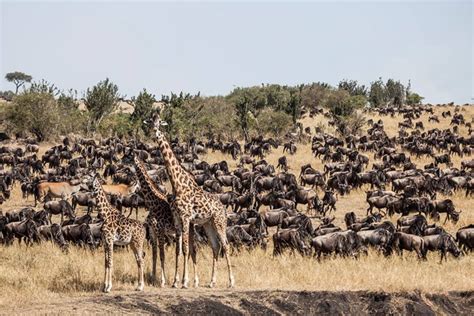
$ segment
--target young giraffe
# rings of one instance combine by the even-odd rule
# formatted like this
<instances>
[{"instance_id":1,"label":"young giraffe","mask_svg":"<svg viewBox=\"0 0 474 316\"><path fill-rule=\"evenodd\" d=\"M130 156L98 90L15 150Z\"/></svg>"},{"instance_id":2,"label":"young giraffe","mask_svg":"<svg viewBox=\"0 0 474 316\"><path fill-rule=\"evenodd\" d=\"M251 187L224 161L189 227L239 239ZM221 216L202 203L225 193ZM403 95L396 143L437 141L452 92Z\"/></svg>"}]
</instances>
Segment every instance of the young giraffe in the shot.
<instances>
[{"instance_id":1,"label":"young giraffe","mask_svg":"<svg viewBox=\"0 0 474 316\"><path fill-rule=\"evenodd\" d=\"M143 164L137 156L134 156L134 161L136 168L136 173L145 202L146 207L149 212L145 222L149 226L150 240L152 247L152 277L155 282L156 280L157 249L159 246L160 252L161 276L161 284L162 288L166 284L165 267L165 244L168 237L178 237L177 231L177 227L171 207L166 196L158 190L154 182L149 176ZM180 241L176 240L176 258L175 273L173 287L177 287L179 281L178 272L179 256L181 252ZM196 253L194 247L192 247L191 254L193 262L196 262ZM195 268L195 283L197 279L197 273ZM193 237L194 233L189 236Z\"/></svg>"},{"instance_id":2,"label":"young giraffe","mask_svg":"<svg viewBox=\"0 0 474 316\"><path fill-rule=\"evenodd\" d=\"M104 244L105 258L105 270L104 287L103 291L107 293L111 291L112 287L113 261L113 249L114 245L130 245L134 253L138 268L138 282L137 291L142 291L144 287L143 247L146 236L145 228L143 224L135 220L127 218L111 205L108 200L100 182L96 175L93 180L92 185L93 193L96 199L98 210L104 220L102 228L102 239Z\"/></svg>"},{"instance_id":3,"label":"young giraffe","mask_svg":"<svg viewBox=\"0 0 474 316\"><path fill-rule=\"evenodd\" d=\"M181 167L164 135L160 130L160 126L167 124L158 118L155 122L155 131L157 140L173 189L175 195L175 199L173 209L176 213L181 234L184 259L184 267L182 284L183 288L188 288L188 268L189 234L191 224L202 225L210 241L213 252L213 261L211 281L209 286L212 287L216 284L216 263L222 247L227 263L229 282L229 287L234 287L234 279L229 256L227 239L226 234L226 226L227 222L225 209L218 197L205 191L197 185L192 174L189 173Z\"/></svg>"}]
</instances>

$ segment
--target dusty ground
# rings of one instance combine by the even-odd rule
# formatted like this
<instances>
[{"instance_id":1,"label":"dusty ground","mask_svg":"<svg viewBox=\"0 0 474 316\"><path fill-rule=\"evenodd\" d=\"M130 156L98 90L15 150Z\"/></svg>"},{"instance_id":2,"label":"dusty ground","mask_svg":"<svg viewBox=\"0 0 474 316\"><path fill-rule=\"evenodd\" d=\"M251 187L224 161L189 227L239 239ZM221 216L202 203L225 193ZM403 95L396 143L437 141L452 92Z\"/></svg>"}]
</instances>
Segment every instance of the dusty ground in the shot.
<instances>
[{"instance_id":1,"label":"dusty ground","mask_svg":"<svg viewBox=\"0 0 474 316\"><path fill-rule=\"evenodd\" d=\"M474 255L469 255L459 259L449 258L447 263L439 264L439 254L429 254L428 262L419 262L413 254L406 253L403 258L397 257L385 258L373 252L359 260L329 258L319 263L312 258L288 255L277 258L272 257L272 246L270 240L268 249L235 254L231 257L238 287L231 291L226 289L226 274L224 261L220 261L217 288L213 290L204 288L184 290L160 289L147 282L144 293L137 293L133 291L136 280L136 267L131 252L118 250L115 255L114 287L111 294L105 295L100 292L103 275L103 254L100 250L93 252L73 248L67 256L48 243L28 248L16 245L6 248L0 245L0 314L23 313L115 313L119 308L122 313L129 313L250 314L305 314L320 313L343 314L368 314L377 311L384 313L407 313L468 314L474 310L473 300L474 282ZM367 187L340 198L337 203L336 224L342 225L344 213L352 210L360 217L366 212L365 191ZM462 210L461 219L457 224L448 223L445 227L453 233L460 227L474 222L473 198L465 198L461 191L450 197L458 210ZM309 162L318 169L323 169L321 161L312 157L309 144L300 144L296 155L287 157L291 172L298 174L302 164ZM207 247L199 251L199 274L203 287L210 280L211 251ZM18 184L12 192L12 199L0 207L4 211L20 208L34 203L22 199ZM393 137L397 132L400 117L382 117L387 132ZM427 124L427 116L421 118L427 129L437 127L443 129L449 127L450 118L442 119L440 112L449 108L437 108L441 122ZM304 126L325 126L327 131L332 132L325 119L320 116L313 120L306 118L302 120ZM211 152L201 158L211 163L225 159L231 161L229 156ZM170 247L167 251L166 270L169 282L174 261L173 251ZM282 154L280 148L265 158L273 165ZM473 120L474 106L462 110L467 121ZM146 271L149 280L151 251L147 248ZM413 159L420 166L429 163L431 159ZM462 158L453 158L454 167L459 167ZM143 220L147 213L142 209L139 216ZM468 130L461 126L460 133L466 135ZM230 161L230 168L235 168L236 162ZM52 144L45 145L41 147L42 152ZM379 117L367 114L368 119ZM373 160L372 152L369 156Z\"/></svg>"},{"instance_id":2,"label":"dusty ground","mask_svg":"<svg viewBox=\"0 0 474 316\"><path fill-rule=\"evenodd\" d=\"M349 292L270 291L186 290L182 291L168 289L159 291L155 290L144 293L134 293L119 291L109 295L102 294L77 297L70 297L50 304L30 305L22 308L2 309L2 314L46 314L50 313L59 314L117 314L171 314L204 315L308 315L320 314L343 315L402 314L415 314L432 315L436 314L471 315L474 308L474 292L450 292L445 294L395 293L369 292L365 291Z\"/></svg>"}]
</instances>

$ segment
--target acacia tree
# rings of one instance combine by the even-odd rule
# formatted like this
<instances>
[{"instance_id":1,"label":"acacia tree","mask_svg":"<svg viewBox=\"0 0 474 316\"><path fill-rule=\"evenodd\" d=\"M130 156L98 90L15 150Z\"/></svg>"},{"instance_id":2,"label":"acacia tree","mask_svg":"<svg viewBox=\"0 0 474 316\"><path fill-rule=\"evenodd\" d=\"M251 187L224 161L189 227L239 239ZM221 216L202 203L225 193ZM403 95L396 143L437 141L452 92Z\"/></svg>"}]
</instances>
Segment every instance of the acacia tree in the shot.
<instances>
[{"instance_id":1,"label":"acacia tree","mask_svg":"<svg viewBox=\"0 0 474 316\"><path fill-rule=\"evenodd\" d=\"M113 83L107 78L105 80L100 82L90 89L88 88L86 92L85 101L85 105L89 113L90 118L89 123L87 129L89 133L92 127L96 128L102 121L106 117L116 110L118 106L120 98L118 86Z\"/></svg>"},{"instance_id":2,"label":"acacia tree","mask_svg":"<svg viewBox=\"0 0 474 316\"><path fill-rule=\"evenodd\" d=\"M21 86L28 82L31 82L32 78L33 77L29 75L22 72L16 71L15 72L11 72L6 74L5 78L8 82L12 82L15 86L16 87L15 94L18 94L18 91Z\"/></svg>"}]
</instances>

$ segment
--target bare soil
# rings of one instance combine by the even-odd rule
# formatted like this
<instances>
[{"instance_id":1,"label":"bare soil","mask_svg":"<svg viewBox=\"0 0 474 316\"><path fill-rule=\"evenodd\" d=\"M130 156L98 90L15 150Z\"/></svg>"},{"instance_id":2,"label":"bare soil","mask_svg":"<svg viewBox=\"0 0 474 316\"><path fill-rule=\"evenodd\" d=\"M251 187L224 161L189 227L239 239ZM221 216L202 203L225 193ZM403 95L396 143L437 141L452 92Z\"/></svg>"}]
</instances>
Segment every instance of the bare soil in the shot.
<instances>
[{"instance_id":1,"label":"bare soil","mask_svg":"<svg viewBox=\"0 0 474 316\"><path fill-rule=\"evenodd\" d=\"M279 291L263 290L259 291L195 289L189 290L167 289L154 289L142 293L125 291L116 291L110 294L91 293L90 295L64 298L50 304L38 304L17 306L13 308L2 309L1 314L79 314L83 315L92 314L171 314L204 315L310 315L318 314L333 315L385 315L389 314L418 315L434 315L438 314L461 315L472 315L474 311L474 291L427 294L418 292L408 293L392 293L361 291L340 291L336 292L316 291Z\"/></svg>"}]
</instances>

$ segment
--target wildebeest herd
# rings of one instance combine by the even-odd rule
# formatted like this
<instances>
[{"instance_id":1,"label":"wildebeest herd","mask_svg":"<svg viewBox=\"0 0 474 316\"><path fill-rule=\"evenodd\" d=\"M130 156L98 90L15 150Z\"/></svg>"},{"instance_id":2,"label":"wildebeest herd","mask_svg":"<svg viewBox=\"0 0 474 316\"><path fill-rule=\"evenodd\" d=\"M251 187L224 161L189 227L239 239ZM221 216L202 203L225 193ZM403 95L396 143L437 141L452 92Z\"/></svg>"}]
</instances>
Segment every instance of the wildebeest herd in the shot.
<instances>
[{"instance_id":1,"label":"wildebeest herd","mask_svg":"<svg viewBox=\"0 0 474 316\"><path fill-rule=\"evenodd\" d=\"M271 138L255 137L243 144L237 141L224 142L212 137L204 141L192 139L184 143L175 138L169 142L174 155L201 188L219 199L227 217L226 238L235 256L243 250L258 247L266 249L271 240L274 256L282 255L286 251L299 253L304 256L313 255L320 261L323 255L334 255L357 259L372 248L386 256L401 255L403 251L412 251L424 261L429 251L439 251L443 260L449 253L455 257L469 254L474 248L474 223L460 228L453 236L442 227L448 221L455 223L470 209L459 211L449 195L462 193L469 199L474 191L474 140L470 118L465 118L458 107L442 113L443 119L450 119L450 128L426 130L419 118L429 115L429 122L440 122L432 107L426 107L377 110L384 119L369 121L362 135L336 136L317 129L301 128L299 133L288 133L283 141ZM52 241L67 253L71 245L94 249L103 244L103 214L97 211L97 196L92 191L92 180L98 173L109 201L123 216L139 218L139 209L149 210L145 223L147 239L153 244L153 274L156 275L156 247L160 248L163 268L164 244L178 243L174 225L166 228L155 223L162 221L159 209L151 211L148 197L138 176L141 161L159 196L173 209L176 190L167 190L167 183L170 177L160 147L153 142L145 143L133 139L125 140L114 137L98 140L66 136L59 145L52 146L39 156L40 145L30 138L0 147L0 204L8 201L14 188L20 188L25 202L34 200L34 206L0 212L0 239L6 247L16 240L28 244ZM365 190L367 211L362 218L351 210L338 208L338 196L350 196L356 190ZM196 245L213 244L208 231L198 221L190 227L191 255L195 257ZM287 155L298 155L298 148L310 146L314 157L292 174ZM384 129L384 120L389 120L397 113L405 119L399 123L398 137L389 137ZM227 155L228 161L209 163L199 158L211 151ZM282 151L276 167L264 159L268 153ZM336 212L343 212L345 225L338 226L334 222ZM416 165L410 157L423 157L429 162L424 165ZM321 111L309 115L327 115L330 125L338 124L336 119ZM325 165L319 170L310 164L318 159ZM456 167L451 160L455 155L462 158L460 165ZM468 136L459 135L460 125L468 129ZM230 170L230 160L238 162L237 167ZM53 214L58 220L53 223Z\"/></svg>"}]
</instances>

